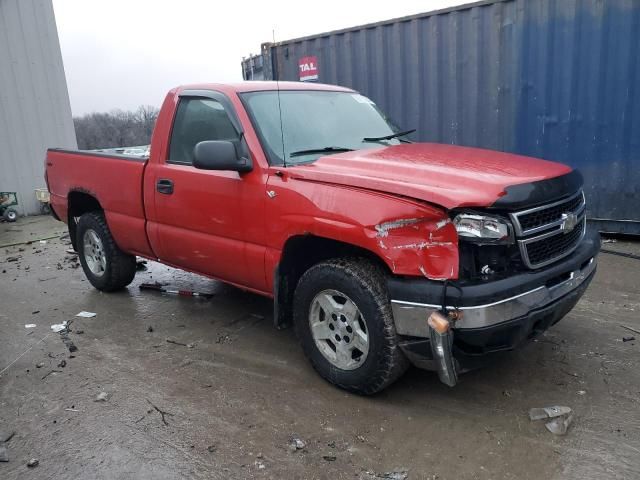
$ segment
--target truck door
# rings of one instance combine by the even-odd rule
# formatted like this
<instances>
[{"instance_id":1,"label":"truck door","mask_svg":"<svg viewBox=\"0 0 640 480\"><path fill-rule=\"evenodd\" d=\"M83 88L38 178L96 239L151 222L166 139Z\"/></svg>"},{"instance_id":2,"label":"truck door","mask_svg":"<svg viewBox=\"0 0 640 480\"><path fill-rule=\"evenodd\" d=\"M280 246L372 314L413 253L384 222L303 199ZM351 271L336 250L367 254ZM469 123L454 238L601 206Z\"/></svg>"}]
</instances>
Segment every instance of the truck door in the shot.
<instances>
[{"instance_id":1,"label":"truck door","mask_svg":"<svg viewBox=\"0 0 640 480\"><path fill-rule=\"evenodd\" d=\"M216 171L195 169L192 164L194 147L199 142L209 140L230 140L249 155L232 103L221 93L210 91L184 91L179 100L165 156L149 168L147 174L153 178L145 184L154 187L154 217L149 219L149 229L156 232L158 256L165 263L261 291L267 290L264 267L264 234L265 180L258 166L251 172L241 174L234 171Z\"/></svg>"}]
</instances>

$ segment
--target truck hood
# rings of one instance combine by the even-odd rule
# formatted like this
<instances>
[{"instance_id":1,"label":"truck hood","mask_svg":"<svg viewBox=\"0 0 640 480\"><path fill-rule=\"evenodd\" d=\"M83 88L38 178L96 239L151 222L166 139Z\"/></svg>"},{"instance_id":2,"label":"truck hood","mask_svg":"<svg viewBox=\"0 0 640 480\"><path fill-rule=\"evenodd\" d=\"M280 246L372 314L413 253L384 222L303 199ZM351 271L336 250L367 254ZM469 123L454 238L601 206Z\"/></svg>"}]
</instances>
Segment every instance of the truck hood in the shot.
<instances>
[{"instance_id":1,"label":"truck hood","mask_svg":"<svg viewBox=\"0 0 640 480\"><path fill-rule=\"evenodd\" d=\"M507 187L545 180L561 176L571 172L571 168L563 164L512 154L480 149L440 144L416 143L375 148L324 156L312 163L286 168L293 179L334 184L367 189L410 197L442 206L448 209L467 206L486 207L493 205L499 198L505 195Z\"/></svg>"}]
</instances>

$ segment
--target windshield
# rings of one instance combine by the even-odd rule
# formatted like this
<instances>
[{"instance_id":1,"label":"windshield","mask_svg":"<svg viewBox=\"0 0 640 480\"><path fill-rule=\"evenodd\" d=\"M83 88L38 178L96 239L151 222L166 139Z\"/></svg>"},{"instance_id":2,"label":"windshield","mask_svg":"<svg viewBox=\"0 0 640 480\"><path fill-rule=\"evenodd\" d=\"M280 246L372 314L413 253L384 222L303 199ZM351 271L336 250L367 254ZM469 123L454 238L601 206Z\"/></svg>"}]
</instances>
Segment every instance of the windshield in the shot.
<instances>
[{"instance_id":1,"label":"windshield","mask_svg":"<svg viewBox=\"0 0 640 480\"><path fill-rule=\"evenodd\" d=\"M372 101L362 95L350 92L322 91L280 91L279 100L277 91L262 91L241 94L243 102L249 113L271 163L287 165L312 161L323 155L366 148L372 148L401 143L397 138L385 140L374 139L391 135L399 131L384 115Z\"/></svg>"}]
</instances>

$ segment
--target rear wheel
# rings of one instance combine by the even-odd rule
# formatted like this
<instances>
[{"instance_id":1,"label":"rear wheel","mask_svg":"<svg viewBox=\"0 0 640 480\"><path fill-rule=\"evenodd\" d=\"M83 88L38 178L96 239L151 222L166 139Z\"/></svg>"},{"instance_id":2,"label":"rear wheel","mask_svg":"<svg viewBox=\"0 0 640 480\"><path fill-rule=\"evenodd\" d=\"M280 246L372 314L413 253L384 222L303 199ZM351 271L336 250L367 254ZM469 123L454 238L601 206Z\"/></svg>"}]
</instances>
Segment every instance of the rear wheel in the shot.
<instances>
[{"instance_id":1,"label":"rear wheel","mask_svg":"<svg viewBox=\"0 0 640 480\"><path fill-rule=\"evenodd\" d=\"M112 291L123 288L131 283L135 275L136 269L136 260L135 256L127 254L117 246L110 232L103 214L98 212L92 212L81 215L76 230L76 244L81 264L87 278L94 287L103 291Z\"/></svg>"},{"instance_id":2,"label":"rear wheel","mask_svg":"<svg viewBox=\"0 0 640 480\"><path fill-rule=\"evenodd\" d=\"M12 208L7 208L4 212L3 216L6 221L9 222L15 222L17 219L17 215L18 217L17 211Z\"/></svg>"},{"instance_id":3,"label":"rear wheel","mask_svg":"<svg viewBox=\"0 0 640 480\"><path fill-rule=\"evenodd\" d=\"M322 377L344 389L363 394L373 394L381 391L401 376L409 364L399 348L383 274L380 268L365 259L333 259L311 267L300 279L294 295L294 318L296 331L306 355Z\"/></svg>"}]
</instances>

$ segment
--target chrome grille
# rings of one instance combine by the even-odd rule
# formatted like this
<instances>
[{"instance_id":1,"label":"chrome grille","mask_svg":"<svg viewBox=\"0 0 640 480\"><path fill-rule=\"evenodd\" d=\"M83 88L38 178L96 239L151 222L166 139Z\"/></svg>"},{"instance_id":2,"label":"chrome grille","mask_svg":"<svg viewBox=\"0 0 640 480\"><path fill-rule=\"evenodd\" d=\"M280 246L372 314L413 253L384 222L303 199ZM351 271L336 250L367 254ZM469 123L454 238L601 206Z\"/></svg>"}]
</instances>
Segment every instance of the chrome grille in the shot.
<instances>
[{"instance_id":1,"label":"chrome grille","mask_svg":"<svg viewBox=\"0 0 640 480\"><path fill-rule=\"evenodd\" d=\"M579 211L584 202L582 195L581 193L568 200L556 205L547 207L541 210L537 210L529 213L519 214L518 218L522 229L525 233L544 226L561 220L563 213Z\"/></svg>"},{"instance_id":2,"label":"chrome grille","mask_svg":"<svg viewBox=\"0 0 640 480\"><path fill-rule=\"evenodd\" d=\"M573 252L584 235L586 227L584 192L580 191L567 199L514 213L510 215L512 220L521 254L525 265L531 269L540 268L556 261L568 255Z\"/></svg>"}]
</instances>

